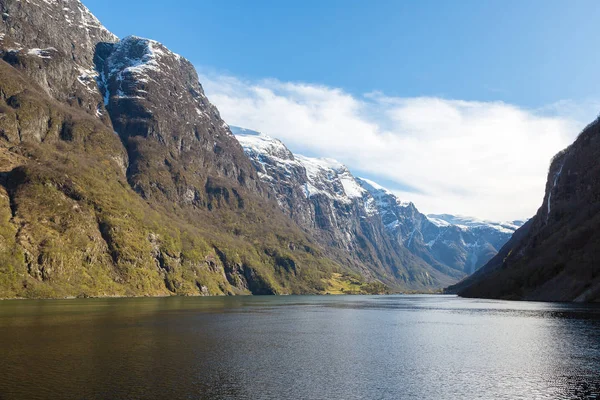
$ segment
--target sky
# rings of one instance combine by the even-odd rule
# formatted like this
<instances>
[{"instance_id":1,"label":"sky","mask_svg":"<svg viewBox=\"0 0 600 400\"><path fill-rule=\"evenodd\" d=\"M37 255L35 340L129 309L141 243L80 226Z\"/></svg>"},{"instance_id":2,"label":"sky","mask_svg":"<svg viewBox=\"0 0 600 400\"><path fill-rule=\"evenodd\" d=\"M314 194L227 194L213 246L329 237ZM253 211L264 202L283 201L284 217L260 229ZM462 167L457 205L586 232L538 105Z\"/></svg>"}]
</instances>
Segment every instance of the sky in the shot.
<instances>
[{"instance_id":1,"label":"sky","mask_svg":"<svg viewBox=\"0 0 600 400\"><path fill-rule=\"evenodd\" d=\"M85 5L114 33L120 37L133 34L158 40L196 65L206 93L229 124L257 130L280 139L295 152L313 156L332 157L344 162L357 175L376 180L427 213L450 213L505 220L528 218L541 206L550 158L574 140L581 129L600 113L599 82L600 53L595 51L600 5L596 0L494 0L428 1L376 0L369 2L356 0L252 1L238 0L198 1L84 0Z\"/></svg>"}]
</instances>

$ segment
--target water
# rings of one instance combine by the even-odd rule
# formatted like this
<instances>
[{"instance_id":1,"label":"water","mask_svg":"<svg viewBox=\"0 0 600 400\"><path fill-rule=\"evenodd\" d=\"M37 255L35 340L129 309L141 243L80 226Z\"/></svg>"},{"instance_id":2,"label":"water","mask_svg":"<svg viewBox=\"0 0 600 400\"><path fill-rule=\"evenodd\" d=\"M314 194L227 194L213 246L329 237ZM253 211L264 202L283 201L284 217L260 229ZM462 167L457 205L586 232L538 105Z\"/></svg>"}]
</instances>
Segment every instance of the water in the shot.
<instances>
[{"instance_id":1,"label":"water","mask_svg":"<svg viewBox=\"0 0 600 400\"><path fill-rule=\"evenodd\" d=\"M0 302L0 399L420 399L600 399L600 306L471 300L447 296L290 296L283 297L104 299Z\"/></svg>"}]
</instances>

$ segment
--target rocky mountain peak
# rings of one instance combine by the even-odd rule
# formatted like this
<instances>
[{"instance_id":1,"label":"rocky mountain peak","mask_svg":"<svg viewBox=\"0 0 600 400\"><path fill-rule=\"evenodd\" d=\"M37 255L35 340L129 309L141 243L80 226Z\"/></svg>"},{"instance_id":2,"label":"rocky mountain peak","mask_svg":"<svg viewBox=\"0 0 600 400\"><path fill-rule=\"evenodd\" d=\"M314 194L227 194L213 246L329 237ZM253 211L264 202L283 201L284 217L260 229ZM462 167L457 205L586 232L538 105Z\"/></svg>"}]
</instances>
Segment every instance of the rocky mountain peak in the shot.
<instances>
[{"instance_id":1,"label":"rocky mountain peak","mask_svg":"<svg viewBox=\"0 0 600 400\"><path fill-rule=\"evenodd\" d=\"M228 204L233 207L243 202L230 194L232 186L239 186L257 194L262 192L256 173L226 123L222 120L218 111L209 101L205 95L194 67L188 60L172 52L159 42L135 36L129 36L115 43L99 43L96 48L95 60L98 73L98 85L114 129L120 136L127 150L129 158L128 178L134 188L146 198L161 198L181 204L199 207ZM147 158L160 159L160 162L149 164Z\"/></svg>"},{"instance_id":2,"label":"rocky mountain peak","mask_svg":"<svg viewBox=\"0 0 600 400\"><path fill-rule=\"evenodd\" d=\"M273 157L273 159L284 161L286 160L291 161L295 160L294 156L290 150L279 140L255 131L253 131L232 126L231 129L236 136L238 140L242 145L247 153L249 152L257 156L267 155Z\"/></svg>"},{"instance_id":3,"label":"rocky mountain peak","mask_svg":"<svg viewBox=\"0 0 600 400\"><path fill-rule=\"evenodd\" d=\"M169 111L174 116L181 111L178 107L189 107L192 113L183 112L180 116L186 119L185 123L191 123L198 119L207 120L214 118L220 120L220 116L216 108L208 101L198 80L197 72L189 61L177 54L172 52L159 42L135 36L129 36L113 44L108 43L100 44L101 48L97 52L96 59L97 67L102 73L100 77L102 91L107 105L113 100L117 102L129 99L147 101L146 106ZM231 135L227 125L223 121L219 121L222 131L216 134ZM117 109L120 104L115 104Z\"/></svg>"},{"instance_id":4,"label":"rocky mountain peak","mask_svg":"<svg viewBox=\"0 0 600 400\"><path fill-rule=\"evenodd\" d=\"M257 132L235 127L233 131L257 170L260 178L276 192L279 206L307 229L317 233L328 245L337 244L355 255L360 261L380 264L381 268L405 277L408 285L419 285L420 274L401 272L407 265L419 265L420 271L426 271L441 281L455 279L478 268L491 258L517 228L516 226L444 215L429 218L420 212L413 203L401 200L391 191L369 179L355 177L345 165L333 159L308 157L292 153L281 141ZM369 253L368 248L389 250L387 257Z\"/></svg>"},{"instance_id":5,"label":"rocky mountain peak","mask_svg":"<svg viewBox=\"0 0 600 400\"><path fill-rule=\"evenodd\" d=\"M79 0L36 0L18 1L0 0L0 9L4 16L0 28L0 46L2 59L25 73L52 97L58 100L80 108L93 115L103 113L102 99L97 88L96 81L97 74L94 62L97 43L114 43L119 39L106 29L88 9Z\"/></svg>"},{"instance_id":6,"label":"rocky mountain peak","mask_svg":"<svg viewBox=\"0 0 600 400\"><path fill-rule=\"evenodd\" d=\"M236 137L256 167L262 179L271 182L275 179L280 182L292 177L294 185L300 185L302 194L308 199L315 196L322 196L342 204L350 204L357 200L361 200L368 195L367 191L361 187L358 181L350 172L346 166L334 159L308 157L293 153L279 140L258 132L246 129L235 127ZM365 211L372 213L374 209L366 206Z\"/></svg>"}]
</instances>

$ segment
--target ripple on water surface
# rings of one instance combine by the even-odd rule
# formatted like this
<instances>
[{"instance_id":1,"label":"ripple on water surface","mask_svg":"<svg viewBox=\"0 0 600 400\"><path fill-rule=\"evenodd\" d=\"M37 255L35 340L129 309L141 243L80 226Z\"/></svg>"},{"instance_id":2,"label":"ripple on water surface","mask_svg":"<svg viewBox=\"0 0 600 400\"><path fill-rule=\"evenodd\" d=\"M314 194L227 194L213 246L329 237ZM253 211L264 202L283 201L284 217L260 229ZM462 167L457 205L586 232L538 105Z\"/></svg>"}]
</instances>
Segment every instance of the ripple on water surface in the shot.
<instances>
[{"instance_id":1,"label":"ripple on water surface","mask_svg":"<svg viewBox=\"0 0 600 400\"><path fill-rule=\"evenodd\" d=\"M279 297L125 299L96 299L60 301L0 301L0 399L279 399L600 399L600 307L582 305L471 300L448 296L289 296Z\"/></svg>"}]
</instances>

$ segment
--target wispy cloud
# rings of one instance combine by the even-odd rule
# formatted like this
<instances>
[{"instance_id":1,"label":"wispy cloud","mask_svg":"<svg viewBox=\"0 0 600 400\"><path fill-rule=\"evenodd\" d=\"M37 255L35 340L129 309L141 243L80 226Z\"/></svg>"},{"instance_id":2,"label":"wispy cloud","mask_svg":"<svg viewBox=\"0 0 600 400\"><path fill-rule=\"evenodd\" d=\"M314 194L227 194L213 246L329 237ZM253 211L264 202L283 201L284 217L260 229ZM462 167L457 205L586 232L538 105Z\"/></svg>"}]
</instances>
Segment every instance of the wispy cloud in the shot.
<instances>
[{"instance_id":1,"label":"wispy cloud","mask_svg":"<svg viewBox=\"0 0 600 400\"><path fill-rule=\"evenodd\" d=\"M275 80L247 81L235 77L206 73L200 77L209 98L217 106L227 123L257 130L280 139L296 152L339 159L357 174L391 183L402 200L411 200L424 212L445 212L494 219L512 219L530 217L541 204L550 157L572 142L582 127L593 119L600 109L600 103L590 101L582 103L567 101L532 110L501 102L478 102L429 97L411 98L389 97L377 91L358 97L336 88L302 83L283 82Z\"/></svg>"}]
</instances>

